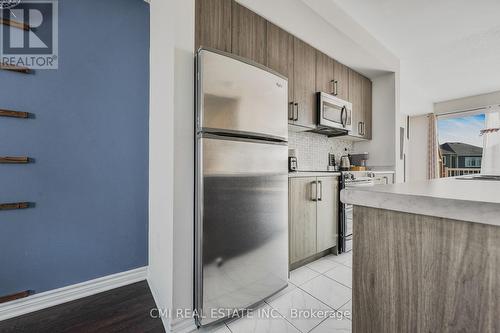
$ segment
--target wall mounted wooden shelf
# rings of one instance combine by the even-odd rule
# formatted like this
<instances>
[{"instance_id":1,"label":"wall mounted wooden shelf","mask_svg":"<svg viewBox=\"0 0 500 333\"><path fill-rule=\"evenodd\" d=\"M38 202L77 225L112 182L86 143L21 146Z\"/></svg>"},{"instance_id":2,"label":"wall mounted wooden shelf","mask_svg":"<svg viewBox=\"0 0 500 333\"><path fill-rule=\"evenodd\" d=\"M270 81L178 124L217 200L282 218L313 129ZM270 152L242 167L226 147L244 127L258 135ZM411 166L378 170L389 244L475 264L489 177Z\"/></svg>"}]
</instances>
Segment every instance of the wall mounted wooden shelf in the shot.
<instances>
[{"instance_id":1,"label":"wall mounted wooden shelf","mask_svg":"<svg viewBox=\"0 0 500 333\"><path fill-rule=\"evenodd\" d=\"M0 23L3 25L5 25L21 29L26 31L30 30L30 28L28 24L21 22L13 20L0 18Z\"/></svg>"},{"instance_id":2,"label":"wall mounted wooden shelf","mask_svg":"<svg viewBox=\"0 0 500 333\"><path fill-rule=\"evenodd\" d=\"M3 303L27 297L35 293L34 292L33 290L27 290L25 291L20 292L13 294L4 296L0 296L0 304Z\"/></svg>"},{"instance_id":3,"label":"wall mounted wooden shelf","mask_svg":"<svg viewBox=\"0 0 500 333\"><path fill-rule=\"evenodd\" d=\"M29 157L22 156L24 157L0 157L0 164L24 164L29 163Z\"/></svg>"},{"instance_id":4,"label":"wall mounted wooden shelf","mask_svg":"<svg viewBox=\"0 0 500 333\"><path fill-rule=\"evenodd\" d=\"M30 208L30 203L28 202L18 202L16 203L8 203L0 204L0 210L10 210L25 209Z\"/></svg>"},{"instance_id":5,"label":"wall mounted wooden shelf","mask_svg":"<svg viewBox=\"0 0 500 333\"><path fill-rule=\"evenodd\" d=\"M1 70L5 70L17 72L27 74L31 73L31 70L29 69L30 68L13 65L2 63L0 63L0 68Z\"/></svg>"},{"instance_id":6,"label":"wall mounted wooden shelf","mask_svg":"<svg viewBox=\"0 0 500 333\"><path fill-rule=\"evenodd\" d=\"M0 109L0 117L5 117L24 118L29 118L29 113L27 112L23 112L8 110Z\"/></svg>"}]
</instances>

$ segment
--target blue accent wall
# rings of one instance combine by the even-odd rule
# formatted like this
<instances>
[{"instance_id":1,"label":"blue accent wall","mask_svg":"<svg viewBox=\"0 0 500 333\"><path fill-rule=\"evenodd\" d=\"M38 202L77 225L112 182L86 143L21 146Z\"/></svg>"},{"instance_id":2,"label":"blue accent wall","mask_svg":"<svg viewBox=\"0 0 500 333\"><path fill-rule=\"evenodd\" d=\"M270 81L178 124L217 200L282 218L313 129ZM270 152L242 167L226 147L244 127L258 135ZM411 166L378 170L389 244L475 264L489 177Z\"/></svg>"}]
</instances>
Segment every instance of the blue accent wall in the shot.
<instances>
[{"instance_id":1,"label":"blue accent wall","mask_svg":"<svg viewBox=\"0 0 500 333\"><path fill-rule=\"evenodd\" d=\"M0 70L0 108L31 112L36 117L28 120L0 117L0 156L29 156L35 159L35 163L26 165L0 165L0 203L23 201L36 202L35 209L0 211L0 296L28 289L41 292L144 266L148 263L148 136L149 100L149 5L142 0L59 0L59 70L36 70L31 76Z\"/></svg>"}]
</instances>

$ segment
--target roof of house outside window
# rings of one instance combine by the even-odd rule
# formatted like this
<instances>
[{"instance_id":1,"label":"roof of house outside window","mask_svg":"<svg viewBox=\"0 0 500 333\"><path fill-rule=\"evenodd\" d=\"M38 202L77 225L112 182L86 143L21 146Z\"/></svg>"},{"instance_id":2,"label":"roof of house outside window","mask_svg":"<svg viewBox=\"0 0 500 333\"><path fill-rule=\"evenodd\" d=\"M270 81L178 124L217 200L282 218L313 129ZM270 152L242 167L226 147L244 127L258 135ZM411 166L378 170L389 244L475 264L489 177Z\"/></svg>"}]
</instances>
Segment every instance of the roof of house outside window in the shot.
<instances>
[{"instance_id":1,"label":"roof of house outside window","mask_svg":"<svg viewBox=\"0 0 500 333\"><path fill-rule=\"evenodd\" d=\"M446 155L454 154L460 156L482 156L483 148L464 143L458 142L448 142L440 145L441 154Z\"/></svg>"}]
</instances>

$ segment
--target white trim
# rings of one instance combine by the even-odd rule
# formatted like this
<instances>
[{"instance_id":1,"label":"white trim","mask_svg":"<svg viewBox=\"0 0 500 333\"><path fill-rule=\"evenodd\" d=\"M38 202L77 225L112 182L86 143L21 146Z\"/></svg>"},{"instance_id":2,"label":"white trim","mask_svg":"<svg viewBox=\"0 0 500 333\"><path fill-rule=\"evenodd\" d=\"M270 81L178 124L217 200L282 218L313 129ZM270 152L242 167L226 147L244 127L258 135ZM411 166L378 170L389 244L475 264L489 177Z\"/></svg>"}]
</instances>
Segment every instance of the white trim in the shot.
<instances>
[{"instance_id":1,"label":"white trim","mask_svg":"<svg viewBox=\"0 0 500 333\"><path fill-rule=\"evenodd\" d=\"M197 327L193 318L183 318L185 319L180 319L175 321L171 321L170 324L170 332L175 333L189 333L197 331Z\"/></svg>"},{"instance_id":2,"label":"white trim","mask_svg":"<svg viewBox=\"0 0 500 333\"><path fill-rule=\"evenodd\" d=\"M490 106L498 106L500 103L500 91L496 91L494 92L461 98L457 99L434 103L434 113L439 114L437 115L461 111L474 110L482 108L486 108Z\"/></svg>"},{"instance_id":3,"label":"white trim","mask_svg":"<svg viewBox=\"0 0 500 333\"><path fill-rule=\"evenodd\" d=\"M2 304L0 304L0 321L28 313L82 298L123 286L144 280L147 278L147 266L110 275L68 286L44 292L27 297Z\"/></svg>"}]
</instances>

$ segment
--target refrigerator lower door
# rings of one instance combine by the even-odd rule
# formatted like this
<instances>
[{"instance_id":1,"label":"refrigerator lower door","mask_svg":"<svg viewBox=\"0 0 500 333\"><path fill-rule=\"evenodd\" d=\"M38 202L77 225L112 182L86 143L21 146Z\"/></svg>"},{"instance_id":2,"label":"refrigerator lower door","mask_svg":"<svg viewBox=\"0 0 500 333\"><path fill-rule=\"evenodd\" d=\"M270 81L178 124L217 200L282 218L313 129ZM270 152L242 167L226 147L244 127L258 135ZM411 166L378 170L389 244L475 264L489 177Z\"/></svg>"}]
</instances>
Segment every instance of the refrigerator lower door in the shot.
<instances>
[{"instance_id":1,"label":"refrigerator lower door","mask_svg":"<svg viewBox=\"0 0 500 333\"><path fill-rule=\"evenodd\" d=\"M198 177L197 182L197 203L195 279L195 309L205 317L198 317L198 324L203 326L232 315L238 310L248 308L287 286L288 264L288 197L287 146L282 144L272 144L240 139L239 141L214 137L197 138Z\"/></svg>"}]
</instances>

